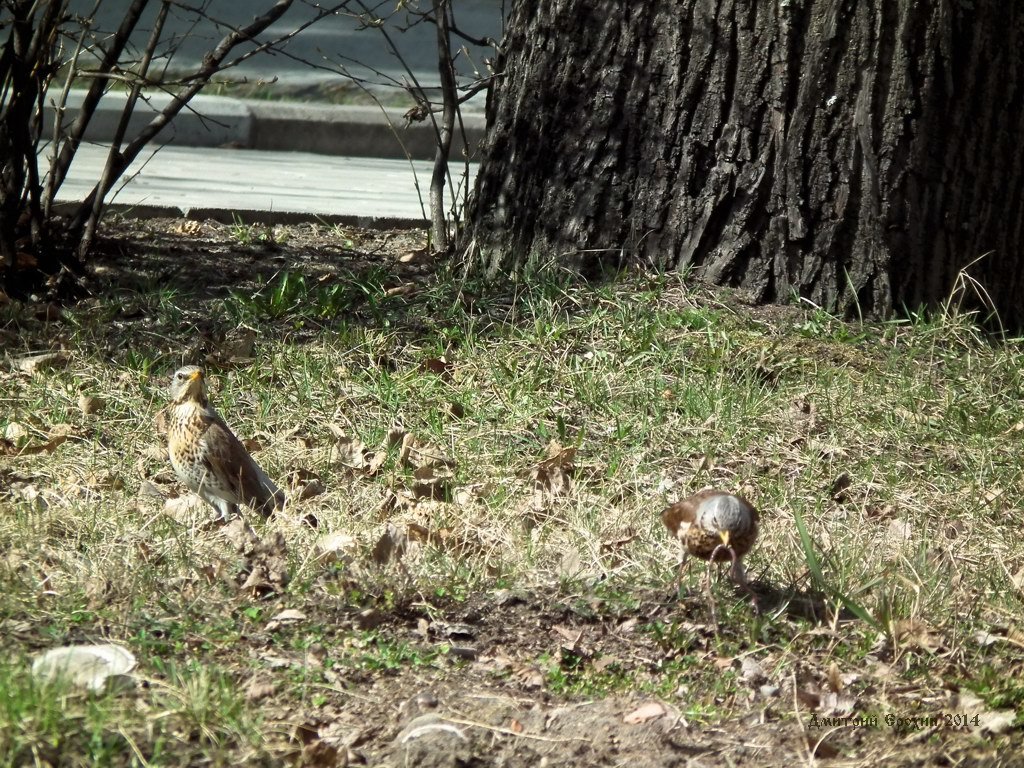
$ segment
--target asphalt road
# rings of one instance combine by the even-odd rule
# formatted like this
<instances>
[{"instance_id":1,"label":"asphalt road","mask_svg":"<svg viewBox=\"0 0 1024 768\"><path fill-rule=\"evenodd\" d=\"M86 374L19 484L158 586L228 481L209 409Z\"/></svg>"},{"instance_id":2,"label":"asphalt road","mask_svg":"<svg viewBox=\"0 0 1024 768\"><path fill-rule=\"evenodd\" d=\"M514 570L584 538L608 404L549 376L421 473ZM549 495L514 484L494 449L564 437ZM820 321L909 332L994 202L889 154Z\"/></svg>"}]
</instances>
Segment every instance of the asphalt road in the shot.
<instances>
[{"instance_id":1,"label":"asphalt road","mask_svg":"<svg viewBox=\"0 0 1024 768\"><path fill-rule=\"evenodd\" d=\"M427 200L431 168L430 162L327 156L304 153L165 146L152 153L143 152L124 177L128 181L107 199L118 206L165 207L164 215L175 215L197 209L227 212L263 212L262 219L273 219L274 215L297 213L307 217L340 217L367 224L373 219L396 219L405 222L421 221L428 216ZM98 179L106 156L105 147L83 145L77 154L68 178L58 194L58 201L78 201L84 198Z\"/></svg>"},{"instance_id":2,"label":"asphalt road","mask_svg":"<svg viewBox=\"0 0 1024 768\"><path fill-rule=\"evenodd\" d=\"M290 85L312 84L337 79L341 70L383 87L405 78L405 71L379 28L367 28L356 15L360 4L355 0L344 4L352 8L320 19L287 42L279 52L256 55L231 71L232 78L275 79ZM204 17L173 3L164 27L155 66L181 70L195 65L229 30L246 24L273 6L273 0L211 0L182 4L207 8ZM384 26L406 64L424 84L437 84L436 27L424 23L408 26L416 19L395 0L365 0L365 5L387 21ZM500 38L503 0L458 0L454 8L457 25L471 36ZM337 0L296 0L291 8L257 40L261 42L282 37L316 16L319 8L332 8L342 4ZM92 27L100 38L114 31L123 17L127 0L102 0ZM160 3L151 1L130 41L136 52L145 46ZM460 54L456 61L460 71L469 76L474 66L483 67L483 58L494 55L492 50L466 44L468 55ZM70 0L72 13L90 14L96 0ZM408 0L406 7L430 8L428 0ZM252 44L237 47L239 53L252 49Z\"/></svg>"}]
</instances>

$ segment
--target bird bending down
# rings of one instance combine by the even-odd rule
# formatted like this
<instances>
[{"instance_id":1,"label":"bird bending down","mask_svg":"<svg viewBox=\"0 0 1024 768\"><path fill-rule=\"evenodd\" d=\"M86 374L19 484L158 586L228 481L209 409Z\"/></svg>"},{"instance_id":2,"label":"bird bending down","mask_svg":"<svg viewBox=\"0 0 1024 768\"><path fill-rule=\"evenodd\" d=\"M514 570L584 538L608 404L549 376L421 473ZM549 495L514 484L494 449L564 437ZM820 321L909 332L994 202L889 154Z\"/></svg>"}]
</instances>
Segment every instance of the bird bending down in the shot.
<instances>
[{"instance_id":1,"label":"bird bending down","mask_svg":"<svg viewBox=\"0 0 1024 768\"><path fill-rule=\"evenodd\" d=\"M267 516L284 505L285 495L255 462L241 443L209 403L203 370L195 366L188 366L175 371L170 386L171 403L167 413L168 452L171 463L179 479L218 512L220 519L225 520L237 513L239 504L244 504Z\"/></svg>"},{"instance_id":2,"label":"bird bending down","mask_svg":"<svg viewBox=\"0 0 1024 768\"><path fill-rule=\"evenodd\" d=\"M732 561L730 576L738 583L749 591L745 573L741 560L750 550L758 535L758 512L747 500L739 496L708 488L698 492L667 507L662 513L662 521L689 554L711 562Z\"/></svg>"}]
</instances>

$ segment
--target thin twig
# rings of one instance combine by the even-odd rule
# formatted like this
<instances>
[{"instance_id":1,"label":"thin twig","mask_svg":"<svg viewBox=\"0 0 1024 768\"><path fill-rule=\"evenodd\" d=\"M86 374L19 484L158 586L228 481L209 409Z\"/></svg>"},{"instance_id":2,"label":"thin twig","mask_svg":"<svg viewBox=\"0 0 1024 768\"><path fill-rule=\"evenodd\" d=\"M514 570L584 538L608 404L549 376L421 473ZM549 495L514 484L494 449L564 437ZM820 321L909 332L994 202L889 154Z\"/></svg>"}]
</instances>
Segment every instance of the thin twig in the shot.
<instances>
[{"instance_id":1,"label":"thin twig","mask_svg":"<svg viewBox=\"0 0 1024 768\"><path fill-rule=\"evenodd\" d=\"M448 19L448 0L433 0L437 37L438 70L440 78L443 106L442 118L437 133L437 141L429 195L430 199L432 239L435 251L446 251L449 243L444 207L444 189L448 176L448 162L457 107L457 97L453 63L451 55Z\"/></svg>"},{"instance_id":2,"label":"thin twig","mask_svg":"<svg viewBox=\"0 0 1024 768\"><path fill-rule=\"evenodd\" d=\"M122 173L150 140L172 120L204 86L208 77L221 68L220 64L232 49L240 43L250 40L277 20L291 5L294 0L279 0L272 8L261 16L256 17L245 27L234 29L221 40L219 44L204 57L202 65L193 75L193 82L182 93L174 95L171 101L113 160L112 170L116 177ZM71 227L72 231L79 230L84 226L96 196L102 194L98 183L79 207Z\"/></svg>"}]
</instances>

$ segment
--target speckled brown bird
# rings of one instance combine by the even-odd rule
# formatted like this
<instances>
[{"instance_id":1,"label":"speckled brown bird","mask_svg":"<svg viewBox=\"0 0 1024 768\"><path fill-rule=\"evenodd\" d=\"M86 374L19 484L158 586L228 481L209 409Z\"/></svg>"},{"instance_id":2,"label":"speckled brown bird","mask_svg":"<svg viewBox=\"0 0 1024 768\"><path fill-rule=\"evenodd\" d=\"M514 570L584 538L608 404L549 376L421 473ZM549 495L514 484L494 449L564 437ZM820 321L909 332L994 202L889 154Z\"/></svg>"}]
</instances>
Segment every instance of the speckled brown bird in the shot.
<instances>
[{"instance_id":1,"label":"speckled brown bird","mask_svg":"<svg viewBox=\"0 0 1024 768\"><path fill-rule=\"evenodd\" d=\"M733 579L746 586L745 572L741 560L750 550L758 535L758 512L747 500L739 496L712 489L707 489L698 492L667 507L662 513L662 520L671 533L680 541L688 553L704 560L732 561L731 575Z\"/></svg>"},{"instance_id":2,"label":"speckled brown bird","mask_svg":"<svg viewBox=\"0 0 1024 768\"><path fill-rule=\"evenodd\" d=\"M170 385L171 402L167 410L168 454L175 472L184 484L217 510L221 519L227 519L238 512L238 504L245 504L266 515L284 506L285 495L255 462L245 448L209 403L204 374L197 366L187 366L175 372Z\"/></svg>"}]
</instances>

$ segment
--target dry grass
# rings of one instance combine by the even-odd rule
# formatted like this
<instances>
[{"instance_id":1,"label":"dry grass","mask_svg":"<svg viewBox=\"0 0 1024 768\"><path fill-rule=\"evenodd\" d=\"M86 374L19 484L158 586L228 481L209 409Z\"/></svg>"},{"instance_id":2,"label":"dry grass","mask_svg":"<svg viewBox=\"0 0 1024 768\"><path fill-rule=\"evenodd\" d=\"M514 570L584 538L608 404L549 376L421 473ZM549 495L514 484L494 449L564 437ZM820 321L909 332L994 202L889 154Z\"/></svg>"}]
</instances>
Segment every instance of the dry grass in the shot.
<instances>
[{"instance_id":1,"label":"dry grass","mask_svg":"<svg viewBox=\"0 0 1024 768\"><path fill-rule=\"evenodd\" d=\"M325 707L355 708L360 676L413 669L417 680L448 675L452 640L414 632L418 620L499 624L505 591L535 596L541 627L503 644L516 663L539 668L542 686L555 696L657 695L690 719L728 729L759 711L780 728L778 761L807 760L821 736L852 763L890 756L954 754L1019 745L1019 734L992 714L1024 703L1020 620L1024 549L1017 532L1022 481L1018 450L1024 423L1019 341L986 339L968 317L951 312L897 323L852 325L801 307L757 309L664 275L635 275L592 287L549 274L501 291L461 285L441 267L394 274L387 263L359 261L359 246L332 263L322 244L339 233L294 230L283 253L227 241L232 229L208 225L198 236L273 272L282 261L308 264L308 281L272 300L281 273L235 291L155 288L137 275L46 322L32 305L3 305L0 431L10 438L0 464L0 686L10 691L0 719L0 765L54 763L53 746L78 757L58 763L183 764L197 754L273 763L295 754L294 723ZM163 499L181 492L164 460L154 425L167 375L184 360L210 363L214 402L239 435L259 440L257 458L275 479L320 480L324 493L293 502L257 532L282 535L288 581L239 590L259 556L233 532L205 527L205 512L169 514ZM665 503L708 484L744 493L763 509L763 536L749 563L765 609L760 617L722 581L714 584L721 626L710 626L698 567L688 570L680 603L672 598L676 553L656 514ZM30 683L28 656L52 644L113 639L134 649L151 686L124 697L53 699ZM930 715L961 710L982 718L966 730L899 728L808 730L813 715ZM415 496L417 457L405 462L387 434L398 427L452 461L445 480L428 486L441 500ZM584 626L637 622L630 640L601 635L567 654L564 641L537 648L536 637L589 612ZM386 455L378 472L347 468L337 460L339 431ZM267 631L268 619L285 607L308 615L297 631ZM28 373L18 367L22 356L61 348L59 364ZM325 560L317 543L339 532L353 538L344 550ZM259 706L246 684L271 679L274 707ZM379 563L383 535L407 546L403 556ZM104 398L105 411L87 416L78 404L83 393ZM492 679L522 693L515 671L487 669ZM274 666L273 655L317 657L317 664ZM553 444L576 450L538 473ZM161 255L159 246L134 245L140 265ZM238 346L242 325L255 330L254 347ZM363 749L379 758L394 734ZM758 681L741 660L756 659L765 679ZM547 610L568 601L568 615Z\"/></svg>"}]
</instances>

